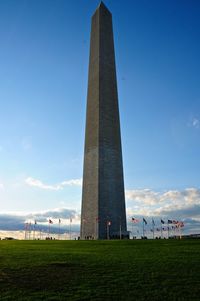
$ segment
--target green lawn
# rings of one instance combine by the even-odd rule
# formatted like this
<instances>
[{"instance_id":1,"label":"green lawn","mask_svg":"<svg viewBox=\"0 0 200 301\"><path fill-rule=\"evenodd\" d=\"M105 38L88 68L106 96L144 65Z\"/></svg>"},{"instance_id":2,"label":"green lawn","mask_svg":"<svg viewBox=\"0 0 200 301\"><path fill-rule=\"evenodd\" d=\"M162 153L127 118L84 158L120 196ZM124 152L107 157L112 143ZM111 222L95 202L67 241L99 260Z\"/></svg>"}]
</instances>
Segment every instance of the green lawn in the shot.
<instances>
[{"instance_id":1,"label":"green lawn","mask_svg":"<svg viewBox=\"0 0 200 301\"><path fill-rule=\"evenodd\" d=\"M44 300L151 300L182 300L191 301L200 300L200 240L140 240L134 241L127 241L0 241L0 300L18 300L22 301L29 300L37 301Z\"/></svg>"}]
</instances>

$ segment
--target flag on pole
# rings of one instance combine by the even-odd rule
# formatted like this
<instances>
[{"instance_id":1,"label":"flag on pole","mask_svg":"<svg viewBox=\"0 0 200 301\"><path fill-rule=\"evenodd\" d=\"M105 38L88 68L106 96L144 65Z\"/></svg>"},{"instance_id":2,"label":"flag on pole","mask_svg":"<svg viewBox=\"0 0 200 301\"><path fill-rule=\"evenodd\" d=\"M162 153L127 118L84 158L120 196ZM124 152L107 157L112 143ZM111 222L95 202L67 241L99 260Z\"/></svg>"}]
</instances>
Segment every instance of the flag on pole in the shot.
<instances>
[{"instance_id":1,"label":"flag on pole","mask_svg":"<svg viewBox=\"0 0 200 301\"><path fill-rule=\"evenodd\" d=\"M61 219L59 217L59 225L61 223Z\"/></svg>"},{"instance_id":2,"label":"flag on pole","mask_svg":"<svg viewBox=\"0 0 200 301\"><path fill-rule=\"evenodd\" d=\"M35 226L37 223L36 219L34 222Z\"/></svg>"},{"instance_id":3,"label":"flag on pole","mask_svg":"<svg viewBox=\"0 0 200 301\"><path fill-rule=\"evenodd\" d=\"M146 226L147 224L147 222L145 218L143 218L143 222L144 222Z\"/></svg>"},{"instance_id":4,"label":"flag on pole","mask_svg":"<svg viewBox=\"0 0 200 301\"><path fill-rule=\"evenodd\" d=\"M50 218L49 220L49 224L53 224L53 222Z\"/></svg>"},{"instance_id":5,"label":"flag on pole","mask_svg":"<svg viewBox=\"0 0 200 301\"><path fill-rule=\"evenodd\" d=\"M137 223L141 220L131 217L133 218L131 219L133 223Z\"/></svg>"},{"instance_id":6,"label":"flag on pole","mask_svg":"<svg viewBox=\"0 0 200 301\"><path fill-rule=\"evenodd\" d=\"M155 226L155 222L153 218L152 217L152 222L153 226Z\"/></svg>"},{"instance_id":7,"label":"flag on pole","mask_svg":"<svg viewBox=\"0 0 200 301\"><path fill-rule=\"evenodd\" d=\"M173 223L172 220L168 220L168 224L172 224Z\"/></svg>"},{"instance_id":8,"label":"flag on pole","mask_svg":"<svg viewBox=\"0 0 200 301\"><path fill-rule=\"evenodd\" d=\"M161 223L164 224L165 224L164 220L161 219Z\"/></svg>"},{"instance_id":9,"label":"flag on pole","mask_svg":"<svg viewBox=\"0 0 200 301\"><path fill-rule=\"evenodd\" d=\"M180 221L177 223L178 227L184 227L184 223L181 221Z\"/></svg>"}]
</instances>

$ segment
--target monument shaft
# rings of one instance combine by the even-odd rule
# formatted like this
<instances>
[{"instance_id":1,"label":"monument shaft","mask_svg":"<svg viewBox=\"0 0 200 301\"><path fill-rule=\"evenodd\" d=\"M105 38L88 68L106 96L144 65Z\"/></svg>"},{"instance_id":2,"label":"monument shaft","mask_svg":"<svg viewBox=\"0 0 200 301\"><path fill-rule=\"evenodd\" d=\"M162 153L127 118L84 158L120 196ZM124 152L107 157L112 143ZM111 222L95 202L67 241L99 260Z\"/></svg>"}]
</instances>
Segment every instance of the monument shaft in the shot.
<instances>
[{"instance_id":1,"label":"monument shaft","mask_svg":"<svg viewBox=\"0 0 200 301\"><path fill-rule=\"evenodd\" d=\"M123 170L121 142L117 87L115 61L114 47L112 23L112 15L102 2L94 14L92 18L90 49L89 74L88 83L87 108L84 161L81 224L81 239L101 239L127 237L128 234L126 224L125 204Z\"/></svg>"}]
</instances>

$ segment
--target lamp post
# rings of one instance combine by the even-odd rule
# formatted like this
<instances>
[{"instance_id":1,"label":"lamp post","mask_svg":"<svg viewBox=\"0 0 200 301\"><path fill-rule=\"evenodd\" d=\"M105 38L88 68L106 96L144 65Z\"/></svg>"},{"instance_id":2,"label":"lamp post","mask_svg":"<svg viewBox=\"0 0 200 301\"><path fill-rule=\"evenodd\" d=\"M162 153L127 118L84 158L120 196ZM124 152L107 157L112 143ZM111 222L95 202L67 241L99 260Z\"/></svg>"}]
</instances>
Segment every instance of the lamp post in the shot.
<instances>
[{"instance_id":1,"label":"lamp post","mask_svg":"<svg viewBox=\"0 0 200 301\"><path fill-rule=\"evenodd\" d=\"M110 228L111 222L109 221L107 221L107 238L109 241L110 237Z\"/></svg>"}]
</instances>

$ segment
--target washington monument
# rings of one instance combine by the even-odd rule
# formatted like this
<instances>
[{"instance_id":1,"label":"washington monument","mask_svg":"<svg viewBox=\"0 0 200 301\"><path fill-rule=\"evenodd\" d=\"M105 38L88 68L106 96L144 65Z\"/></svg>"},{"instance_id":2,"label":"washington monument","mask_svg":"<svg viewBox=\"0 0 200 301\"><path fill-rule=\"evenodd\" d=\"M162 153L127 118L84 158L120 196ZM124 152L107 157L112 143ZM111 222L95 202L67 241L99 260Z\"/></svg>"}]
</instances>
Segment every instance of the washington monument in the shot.
<instances>
[{"instance_id":1,"label":"washington monument","mask_svg":"<svg viewBox=\"0 0 200 301\"><path fill-rule=\"evenodd\" d=\"M115 60L112 21L112 15L103 3L101 2L93 15L92 20L90 46L89 72L88 85L87 108L85 140L84 161L81 222L81 239L102 239L127 238L128 236L126 221L125 204L124 185L122 155L119 114L117 88Z\"/></svg>"}]
</instances>

